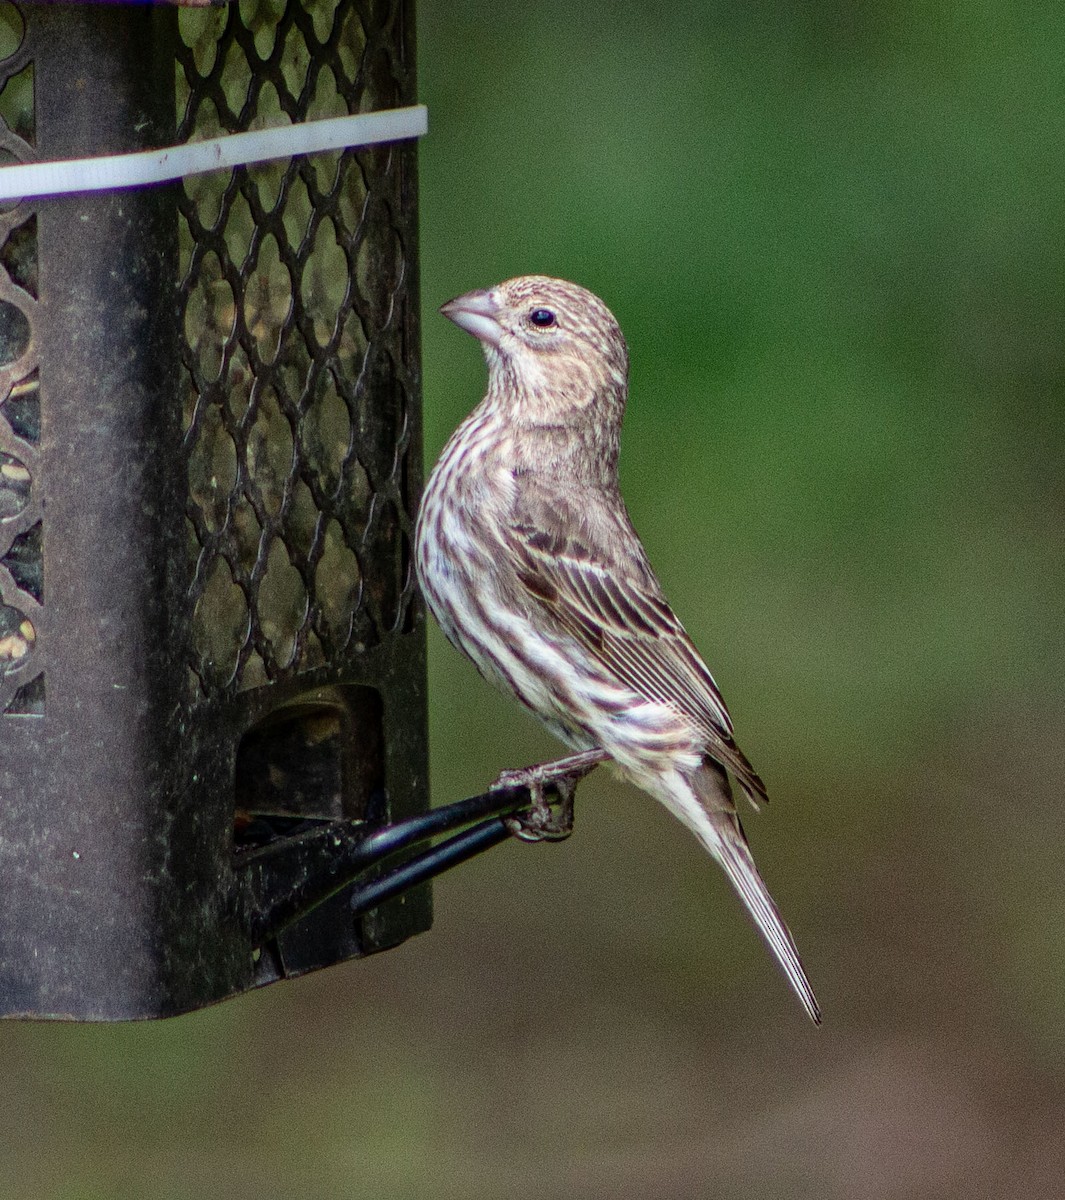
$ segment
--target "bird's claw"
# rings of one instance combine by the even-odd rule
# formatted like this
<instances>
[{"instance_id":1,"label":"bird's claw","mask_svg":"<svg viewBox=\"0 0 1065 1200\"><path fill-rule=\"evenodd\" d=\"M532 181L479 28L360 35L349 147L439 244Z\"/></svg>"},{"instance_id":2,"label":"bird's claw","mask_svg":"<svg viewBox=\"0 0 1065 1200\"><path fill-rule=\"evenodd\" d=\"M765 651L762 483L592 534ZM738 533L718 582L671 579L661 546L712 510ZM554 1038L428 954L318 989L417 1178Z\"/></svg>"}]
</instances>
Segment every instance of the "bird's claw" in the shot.
<instances>
[{"instance_id":1,"label":"bird's claw","mask_svg":"<svg viewBox=\"0 0 1065 1200\"><path fill-rule=\"evenodd\" d=\"M558 794L557 813L546 797L544 783L534 769L504 770L489 790L511 787L524 787L529 790L532 802L529 807L504 818L504 823L512 835L526 841L559 841L568 838L573 832L576 779L553 779L550 789Z\"/></svg>"}]
</instances>

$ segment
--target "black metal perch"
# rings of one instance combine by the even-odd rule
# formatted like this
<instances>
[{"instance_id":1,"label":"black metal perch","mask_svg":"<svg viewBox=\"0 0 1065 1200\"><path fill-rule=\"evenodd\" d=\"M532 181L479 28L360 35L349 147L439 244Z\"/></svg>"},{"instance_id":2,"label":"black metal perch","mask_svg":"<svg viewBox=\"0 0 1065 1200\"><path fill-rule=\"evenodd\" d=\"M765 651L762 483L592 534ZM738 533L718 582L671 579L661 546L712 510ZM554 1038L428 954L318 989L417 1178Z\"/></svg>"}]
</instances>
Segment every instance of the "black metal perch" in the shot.
<instances>
[{"instance_id":1,"label":"black metal perch","mask_svg":"<svg viewBox=\"0 0 1065 1200\"><path fill-rule=\"evenodd\" d=\"M346 901L353 915L362 914L509 838L512 832L503 818L529 808L533 799L527 786L499 788L370 832L362 822L324 821L305 831L238 854L233 865L240 881L241 917L249 942L260 946L329 898L396 855L430 839L472 824L468 829L356 886Z\"/></svg>"}]
</instances>

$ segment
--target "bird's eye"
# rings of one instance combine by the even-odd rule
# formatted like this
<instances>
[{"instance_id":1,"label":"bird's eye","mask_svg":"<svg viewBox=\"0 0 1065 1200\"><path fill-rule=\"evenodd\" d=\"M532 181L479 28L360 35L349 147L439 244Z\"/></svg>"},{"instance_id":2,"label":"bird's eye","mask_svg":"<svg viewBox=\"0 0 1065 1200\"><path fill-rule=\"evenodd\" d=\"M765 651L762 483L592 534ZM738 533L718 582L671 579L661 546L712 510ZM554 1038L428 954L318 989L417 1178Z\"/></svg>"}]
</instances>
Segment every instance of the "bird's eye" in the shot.
<instances>
[{"instance_id":1,"label":"bird's eye","mask_svg":"<svg viewBox=\"0 0 1065 1200\"><path fill-rule=\"evenodd\" d=\"M532 324L538 328L544 329L552 327L556 322L556 318L554 312L545 308L536 308L531 311L529 318Z\"/></svg>"}]
</instances>

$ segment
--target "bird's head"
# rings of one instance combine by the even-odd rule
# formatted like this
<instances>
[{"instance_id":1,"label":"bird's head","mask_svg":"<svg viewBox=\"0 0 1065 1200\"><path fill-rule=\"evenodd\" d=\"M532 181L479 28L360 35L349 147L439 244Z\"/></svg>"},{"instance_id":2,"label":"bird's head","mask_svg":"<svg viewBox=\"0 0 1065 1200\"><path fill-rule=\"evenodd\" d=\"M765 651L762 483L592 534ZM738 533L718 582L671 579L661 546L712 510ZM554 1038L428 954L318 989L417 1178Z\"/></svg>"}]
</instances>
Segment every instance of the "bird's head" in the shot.
<instances>
[{"instance_id":1,"label":"bird's head","mask_svg":"<svg viewBox=\"0 0 1065 1200\"><path fill-rule=\"evenodd\" d=\"M563 419L591 406L620 415L626 392L628 361L626 345L617 321L603 302L588 290L567 281L543 276L521 276L488 289L470 292L444 304L439 311L482 342L490 370L490 395L520 409L528 418L548 422Z\"/></svg>"}]
</instances>

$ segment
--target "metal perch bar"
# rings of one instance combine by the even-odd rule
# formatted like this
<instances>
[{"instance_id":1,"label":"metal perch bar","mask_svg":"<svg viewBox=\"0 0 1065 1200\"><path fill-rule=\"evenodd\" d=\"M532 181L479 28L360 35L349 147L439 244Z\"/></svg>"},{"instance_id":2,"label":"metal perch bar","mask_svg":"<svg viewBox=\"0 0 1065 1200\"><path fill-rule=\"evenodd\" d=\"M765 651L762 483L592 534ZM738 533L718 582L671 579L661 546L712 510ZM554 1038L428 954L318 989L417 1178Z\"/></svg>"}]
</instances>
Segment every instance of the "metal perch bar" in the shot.
<instances>
[{"instance_id":1,"label":"metal perch bar","mask_svg":"<svg viewBox=\"0 0 1065 1200\"><path fill-rule=\"evenodd\" d=\"M361 913L508 838L512 834L501 818L529 807L534 799L526 786L496 789L367 833L365 825L355 822L328 821L311 830L235 856L234 868L238 877L243 925L252 944L259 945L393 855L429 839L481 820L480 824L419 855L379 879L367 882L352 895L351 906L355 914Z\"/></svg>"},{"instance_id":2,"label":"metal perch bar","mask_svg":"<svg viewBox=\"0 0 1065 1200\"><path fill-rule=\"evenodd\" d=\"M463 832L396 868L380 878L369 882L356 889L351 896L350 905L354 915L359 915L429 879L508 839L513 833L502 816L497 816Z\"/></svg>"}]
</instances>

